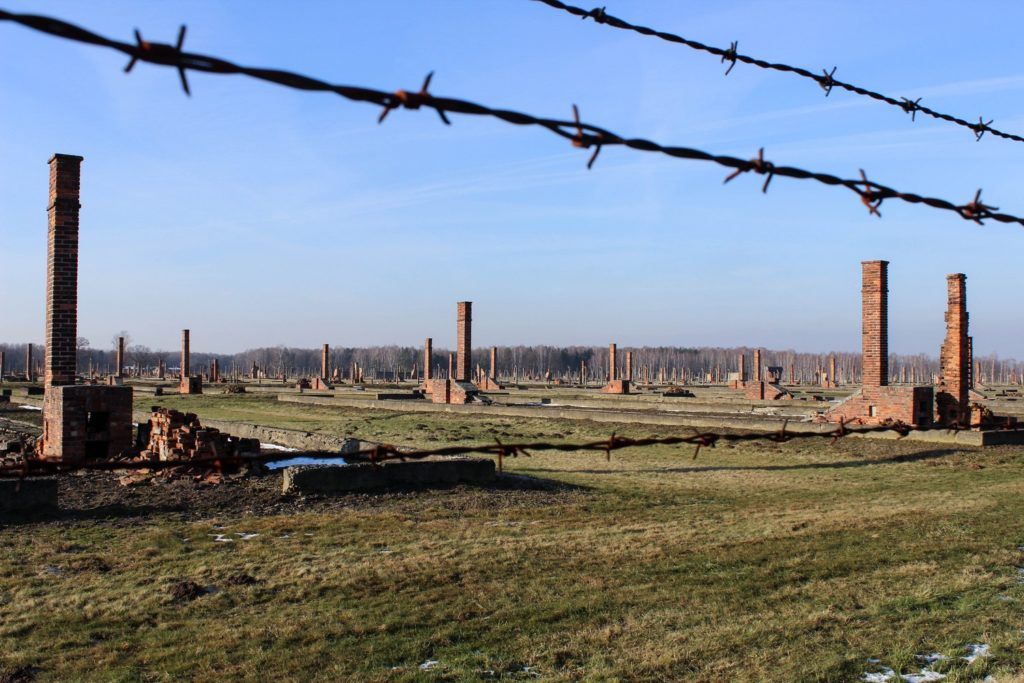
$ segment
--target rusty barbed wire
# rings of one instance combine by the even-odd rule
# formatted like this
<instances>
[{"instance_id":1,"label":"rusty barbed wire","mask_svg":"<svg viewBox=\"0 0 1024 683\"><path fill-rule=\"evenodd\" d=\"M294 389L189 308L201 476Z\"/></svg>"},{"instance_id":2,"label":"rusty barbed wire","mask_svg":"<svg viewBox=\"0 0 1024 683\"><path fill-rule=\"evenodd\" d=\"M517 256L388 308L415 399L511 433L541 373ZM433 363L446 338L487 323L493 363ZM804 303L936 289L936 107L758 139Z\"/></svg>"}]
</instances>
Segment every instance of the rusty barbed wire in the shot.
<instances>
[{"instance_id":1,"label":"rusty barbed wire","mask_svg":"<svg viewBox=\"0 0 1024 683\"><path fill-rule=\"evenodd\" d=\"M657 446L694 446L693 460L697 458L702 448L713 448L720 443L737 443L761 441L779 443L810 439L824 439L833 444L842 438L873 433L890 432L902 438L913 432L944 431L958 431L954 427L914 427L901 422L878 425L865 425L859 420L838 422L835 429L820 431L787 431L788 419L778 430L766 432L742 431L703 431L693 428L693 435L631 438L612 433L609 438L583 442L534 442L504 443L496 439L494 444L457 445L426 449L403 448L388 444L380 444L350 453L331 451L305 451L168 460L118 459L72 462L62 462L28 458L19 463L0 466L0 479L20 479L30 476L59 475L82 471L151 470L156 471L172 469L225 471L248 465L285 461L298 457L319 460L344 460L348 462L379 464L390 461L413 461L436 457L452 457L476 454L497 457L500 471L505 458L530 455L534 452L590 452L603 455L610 461L612 452L628 448L641 448ZM1012 429L1008 422L1002 429Z\"/></svg>"},{"instance_id":2,"label":"rusty barbed wire","mask_svg":"<svg viewBox=\"0 0 1024 683\"><path fill-rule=\"evenodd\" d=\"M680 146L665 145L641 138L627 138L596 125L579 121L577 107L573 106L573 120L544 118L513 110L497 109L462 99L436 96L428 92L432 73L417 92L401 90L390 92L362 87L329 83L309 76L277 69L246 67L216 57L183 51L184 27L179 33L178 42L173 45L143 41L137 32L135 44L110 39L59 19L38 15L13 13L0 8L0 19L68 40L110 48L127 55L130 60L126 71L140 61L177 69L185 94L190 94L185 72L192 71L226 75L240 75L294 89L315 92L331 92L353 101L369 103L383 108L378 121L382 122L391 111L400 108L414 110L422 108L435 110L445 124L450 124L448 114L490 117L515 125L540 127L584 149L595 148L588 162L588 168L593 165L602 147L617 145L644 152L657 153L674 158L709 162L735 170L725 181L752 170L757 173L803 180L812 180L825 185L844 187L855 192L873 215L881 217L878 208L885 199L896 199L954 213L964 219L981 224L987 219L1024 226L1024 217L997 212L996 208L975 200L964 204L957 204L944 199L903 192L866 179L845 179L834 175L774 164L763 159L763 148L756 159L743 159ZM840 86L827 71L820 82ZM983 121L979 121L978 133L993 132Z\"/></svg>"},{"instance_id":3,"label":"rusty barbed wire","mask_svg":"<svg viewBox=\"0 0 1024 683\"><path fill-rule=\"evenodd\" d=\"M648 27L631 23L607 13L605 7L588 10L584 8L567 4L558 0L533 0L583 19L592 19L597 23L682 45L720 57L721 63L730 63L725 75L729 74L737 62L765 69L795 74L815 82L824 90L826 98L834 87L893 106L911 115L912 122L916 120L916 113L921 113L936 119L948 122L971 130L979 142L986 132L997 137L1018 142L1024 142L1024 136L998 130L991 127L993 120L986 121L980 116L977 123L937 111L920 104L922 97L912 100L906 97L896 98L836 79L837 66L818 74L806 69L782 63L774 63L737 52L738 41L733 41L728 49L706 45L698 41Z\"/></svg>"}]
</instances>

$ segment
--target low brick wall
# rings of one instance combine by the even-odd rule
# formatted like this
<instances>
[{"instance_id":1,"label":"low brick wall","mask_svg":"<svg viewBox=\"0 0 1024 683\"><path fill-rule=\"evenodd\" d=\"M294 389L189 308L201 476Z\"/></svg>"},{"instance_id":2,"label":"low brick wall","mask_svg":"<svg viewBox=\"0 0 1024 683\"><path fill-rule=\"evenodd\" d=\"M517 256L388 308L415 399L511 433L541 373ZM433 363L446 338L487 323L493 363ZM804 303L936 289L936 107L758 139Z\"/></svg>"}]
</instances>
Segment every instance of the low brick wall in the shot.
<instances>
[{"instance_id":1,"label":"low brick wall","mask_svg":"<svg viewBox=\"0 0 1024 683\"><path fill-rule=\"evenodd\" d=\"M283 491L287 493L328 494L403 486L425 486L452 485L460 483L485 484L495 479L495 461L488 459L453 458L453 459L406 462L388 462L378 465L368 464L342 465L304 465L284 468Z\"/></svg>"}]
</instances>

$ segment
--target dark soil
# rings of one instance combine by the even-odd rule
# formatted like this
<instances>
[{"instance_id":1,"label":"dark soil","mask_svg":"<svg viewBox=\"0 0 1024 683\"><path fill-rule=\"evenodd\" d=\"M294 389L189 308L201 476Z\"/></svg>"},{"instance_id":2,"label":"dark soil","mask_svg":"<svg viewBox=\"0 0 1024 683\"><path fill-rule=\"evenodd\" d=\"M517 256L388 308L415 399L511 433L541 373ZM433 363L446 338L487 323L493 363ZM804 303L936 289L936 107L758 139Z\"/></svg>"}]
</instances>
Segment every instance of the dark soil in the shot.
<instances>
[{"instance_id":1,"label":"dark soil","mask_svg":"<svg viewBox=\"0 0 1024 683\"><path fill-rule=\"evenodd\" d=\"M126 486L119 483L120 472L86 471L61 476L58 491L59 510L0 514L0 527L62 523L86 520L105 520L118 525L132 524L141 519L164 517L187 521L223 516L263 516L353 508L388 507L422 504L424 500L441 503L455 510L516 507L526 504L542 505L565 500L566 496L581 495L584 489L552 481L515 475L501 475L492 484L485 486L462 485L430 489L408 488L327 496L282 493L282 471L276 470L264 474L228 476L219 484L196 482L191 477L169 478L157 476L136 484Z\"/></svg>"}]
</instances>

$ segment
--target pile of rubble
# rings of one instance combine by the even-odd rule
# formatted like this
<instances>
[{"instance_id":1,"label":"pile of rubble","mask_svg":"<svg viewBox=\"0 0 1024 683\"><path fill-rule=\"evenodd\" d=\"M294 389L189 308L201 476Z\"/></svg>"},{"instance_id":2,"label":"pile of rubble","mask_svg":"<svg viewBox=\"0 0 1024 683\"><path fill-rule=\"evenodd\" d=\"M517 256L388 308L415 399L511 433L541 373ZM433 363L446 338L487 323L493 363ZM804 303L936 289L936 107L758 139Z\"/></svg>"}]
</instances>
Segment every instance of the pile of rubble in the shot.
<instances>
[{"instance_id":1,"label":"pile of rubble","mask_svg":"<svg viewBox=\"0 0 1024 683\"><path fill-rule=\"evenodd\" d=\"M219 431L215 428L203 427L195 414L181 412L170 408L154 407L148 423L149 430L148 444L141 454L146 459L171 460L230 458L246 455L257 455L260 451L260 440L236 437Z\"/></svg>"}]
</instances>

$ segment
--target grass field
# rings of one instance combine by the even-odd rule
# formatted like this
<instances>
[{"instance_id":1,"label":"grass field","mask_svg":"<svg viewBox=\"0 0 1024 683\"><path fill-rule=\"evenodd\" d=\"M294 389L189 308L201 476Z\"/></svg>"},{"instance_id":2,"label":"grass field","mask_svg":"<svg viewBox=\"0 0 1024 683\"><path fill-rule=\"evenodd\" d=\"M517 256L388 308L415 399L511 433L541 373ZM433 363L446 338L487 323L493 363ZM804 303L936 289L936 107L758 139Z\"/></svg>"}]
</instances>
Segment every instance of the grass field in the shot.
<instances>
[{"instance_id":1,"label":"grass field","mask_svg":"<svg viewBox=\"0 0 1024 683\"><path fill-rule=\"evenodd\" d=\"M912 674L927 666L954 681L1013 678L1024 666L1024 585L1017 567L1024 566L1024 447L962 452L934 445L852 440L751 444L700 451L664 447L618 451L608 463L603 455L545 454L505 461L507 470L568 484L545 491L461 488L401 495L351 496L329 512L253 516L243 513L196 521L171 514L115 516L85 515L4 525L0 532L0 677L21 665L37 666L39 680L510 680L850 681L885 667ZM209 417L319 430L406 445L522 438L564 440L608 437L610 425L508 418L364 412L276 403L271 397L169 397L157 401ZM174 599L169 588L186 579L215 590L193 600ZM626 436L676 433L670 428L620 426L615 431ZM988 656L963 661L971 644L989 645ZM949 658L928 665L916 656L938 652ZM252 585L231 585L239 573L257 579Z\"/></svg>"}]
</instances>

